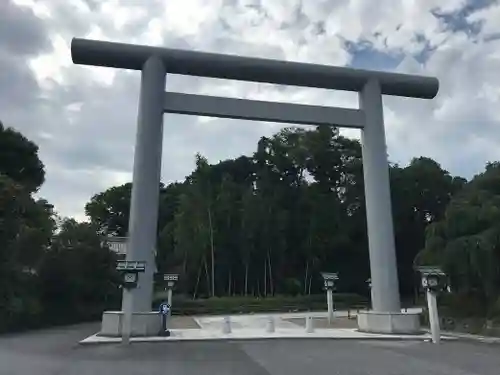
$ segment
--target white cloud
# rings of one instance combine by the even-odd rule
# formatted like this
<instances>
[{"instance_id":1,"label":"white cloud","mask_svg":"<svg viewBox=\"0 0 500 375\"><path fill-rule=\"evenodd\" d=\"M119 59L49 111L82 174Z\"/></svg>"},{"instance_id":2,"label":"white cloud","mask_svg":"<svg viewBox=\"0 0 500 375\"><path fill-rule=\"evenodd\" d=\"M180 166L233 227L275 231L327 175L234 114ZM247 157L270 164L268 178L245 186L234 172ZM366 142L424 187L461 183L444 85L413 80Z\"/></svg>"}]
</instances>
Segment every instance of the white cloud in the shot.
<instances>
[{"instance_id":1,"label":"white cloud","mask_svg":"<svg viewBox=\"0 0 500 375\"><path fill-rule=\"evenodd\" d=\"M31 9L37 17L42 18L50 18L51 14L50 12L50 8L45 4L40 3L35 0L13 0L13 3L20 6L25 7L27 7Z\"/></svg>"},{"instance_id":2,"label":"white cloud","mask_svg":"<svg viewBox=\"0 0 500 375\"><path fill-rule=\"evenodd\" d=\"M468 18L468 22L478 22L482 24L482 34L486 36L492 35L500 33L500 3L494 2L488 7L477 11L471 14Z\"/></svg>"},{"instance_id":3,"label":"white cloud","mask_svg":"<svg viewBox=\"0 0 500 375\"><path fill-rule=\"evenodd\" d=\"M479 170L487 160L500 159L498 130L500 98L500 42L491 38L499 32L499 4L471 13L466 20L482 24L482 31L475 36L453 31L435 13L455 14L465 6L465 0L400 0L334 0L168 0L99 0L47 0L43 1L15 0L25 10L30 9L45 27L52 49L29 57L29 66L40 88L28 102L0 97L0 108L5 108L1 118L6 124L16 127L39 144L41 155L47 167L47 181L40 193L48 198L62 214L82 217L84 205L91 195L128 180L132 169L139 80L139 73L72 65L68 44L73 36L146 44L336 65L349 65L354 58L343 42L369 42L374 49L392 56L404 56L397 71L436 75L440 80L440 94L432 101L392 98L384 98L388 145L392 160L404 163L414 156L427 155L435 158L453 172L469 175ZM187 176L193 168L195 152L200 151L213 162L253 151L260 136L274 133L281 125L174 115L165 115L162 180L169 182ZM179 76L168 76L167 90L224 96L352 107L357 107L357 96L351 93ZM424 65L414 58L429 48L433 49ZM359 136L357 131L344 131L351 136ZM21 30L25 25L17 23L15 27Z\"/></svg>"},{"instance_id":4,"label":"white cloud","mask_svg":"<svg viewBox=\"0 0 500 375\"><path fill-rule=\"evenodd\" d=\"M182 1L172 1L164 2L163 21L167 32L171 32L179 36L195 36L203 32L204 25L210 25L217 21L219 11L223 4L223 0L184 0Z\"/></svg>"},{"instance_id":5,"label":"white cloud","mask_svg":"<svg viewBox=\"0 0 500 375\"><path fill-rule=\"evenodd\" d=\"M50 39L51 39L53 50L49 53L40 55L30 61L29 63L38 81L42 84L48 85L44 88L50 89L51 84L62 85L64 84L64 77L61 70L72 65L71 56L68 54L69 50L69 43L61 35L53 34Z\"/></svg>"}]
</instances>

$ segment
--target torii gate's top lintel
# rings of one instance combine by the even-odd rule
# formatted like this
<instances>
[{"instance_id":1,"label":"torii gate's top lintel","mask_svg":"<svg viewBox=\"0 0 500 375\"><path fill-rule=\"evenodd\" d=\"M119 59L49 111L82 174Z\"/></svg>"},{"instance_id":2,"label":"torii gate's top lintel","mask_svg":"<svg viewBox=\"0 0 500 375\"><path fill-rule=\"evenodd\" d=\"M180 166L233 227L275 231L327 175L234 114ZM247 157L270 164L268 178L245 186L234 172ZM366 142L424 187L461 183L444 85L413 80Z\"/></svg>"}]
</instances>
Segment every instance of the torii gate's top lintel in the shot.
<instances>
[{"instance_id":1,"label":"torii gate's top lintel","mask_svg":"<svg viewBox=\"0 0 500 375\"><path fill-rule=\"evenodd\" d=\"M137 70L141 70L147 59L153 55L159 56L164 62L168 73L177 74L278 84L333 89L359 92L369 79L376 79L380 84L382 94L416 98L431 99L435 97L438 91L439 85L437 78L431 77L354 69L350 68L239 56L175 49L118 43L74 38L71 44L72 61L76 64L110 67Z\"/></svg>"}]
</instances>

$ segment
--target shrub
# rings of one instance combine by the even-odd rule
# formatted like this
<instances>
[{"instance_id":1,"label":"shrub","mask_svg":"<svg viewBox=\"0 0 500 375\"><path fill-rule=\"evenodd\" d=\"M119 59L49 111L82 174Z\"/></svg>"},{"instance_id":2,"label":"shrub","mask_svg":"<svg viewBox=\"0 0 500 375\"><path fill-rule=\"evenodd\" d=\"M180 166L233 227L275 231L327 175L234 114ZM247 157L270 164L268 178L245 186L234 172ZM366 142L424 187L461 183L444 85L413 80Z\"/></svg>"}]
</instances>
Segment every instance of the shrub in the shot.
<instances>
[{"instance_id":1,"label":"shrub","mask_svg":"<svg viewBox=\"0 0 500 375\"><path fill-rule=\"evenodd\" d=\"M324 310L327 308L325 295L295 296L278 296L262 298L238 296L230 297L218 297L193 300L174 295L173 300L172 313L179 315L188 315L223 314L228 313L235 314L239 313L278 312L317 310ZM354 308L361 305L365 306L367 302L365 298L361 296L353 294L337 294L333 296L336 309ZM158 293L153 304L153 308L157 309L160 303L166 300L166 293Z\"/></svg>"}]
</instances>

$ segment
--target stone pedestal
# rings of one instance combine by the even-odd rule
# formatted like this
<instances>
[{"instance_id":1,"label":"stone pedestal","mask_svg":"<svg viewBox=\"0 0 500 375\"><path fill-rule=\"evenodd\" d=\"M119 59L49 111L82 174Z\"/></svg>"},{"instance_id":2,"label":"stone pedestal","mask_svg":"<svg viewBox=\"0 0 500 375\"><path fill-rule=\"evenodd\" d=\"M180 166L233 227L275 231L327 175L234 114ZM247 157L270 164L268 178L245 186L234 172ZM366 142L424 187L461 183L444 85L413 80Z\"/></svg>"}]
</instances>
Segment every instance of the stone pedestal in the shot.
<instances>
[{"instance_id":1,"label":"stone pedestal","mask_svg":"<svg viewBox=\"0 0 500 375\"><path fill-rule=\"evenodd\" d=\"M161 315L157 312L152 311L148 312L133 312L132 316L131 333L131 337L144 336L156 336L161 330ZM123 316L123 311L107 311L103 313L101 329L99 335L114 337L121 336L122 332Z\"/></svg>"},{"instance_id":2,"label":"stone pedestal","mask_svg":"<svg viewBox=\"0 0 500 375\"><path fill-rule=\"evenodd\" d=\"M363 332L385 334L416 334L421 333L419 315L419 314L414 313L382 312L372 311L359 311L357 320L359 331Z\"/></svg>"}]
</instances>

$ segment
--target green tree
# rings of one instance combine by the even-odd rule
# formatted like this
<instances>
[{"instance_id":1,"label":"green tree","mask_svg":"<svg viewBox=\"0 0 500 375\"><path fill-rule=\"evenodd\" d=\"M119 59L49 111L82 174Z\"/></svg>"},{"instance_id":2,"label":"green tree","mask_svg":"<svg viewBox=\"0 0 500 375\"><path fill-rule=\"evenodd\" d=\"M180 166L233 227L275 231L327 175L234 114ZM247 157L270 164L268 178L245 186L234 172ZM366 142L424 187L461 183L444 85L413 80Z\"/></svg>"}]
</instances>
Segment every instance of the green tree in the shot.
<instances>
[{"instance_id":1,"label":"green tree","mask_svg":"<svg viewBox=\"0 0 500 375\"><path fill-rule=\"evenodd\" d=\"M178 209L175 218L175 226L174 235L176 245L178 248L177 253L181 253L186 262L193 259L189 253L194 253L195 262L199 270L204 266L207 284L207 290L211 296L215 296L215 227L213 205L214 195L210 178L210 167L205 158L198 154L196 156L196 169L188 179L183 193L180 198ZM199 276L197 278L196 291L198 286ZM211 271L209 276L208 268L210 267Z\"/></svg>"},{"instance_id":2,"label":"green tree","mask_svg":"<svg viewBox=\"0 0 500 375\"><path fill-rule=\"evenodd\" d=\"M45 175L44 166L38 156L38 146L18 132L11 128L6 128L0 121L0 173L5 175L23 186L29 193L37 191L44 181Z\"/></svg>"},{"instance_id":3,"label":"green tree","mask_svg":"<svg viewBox=\"0 0 500 375\"><path fill-rule=\"evenodd\" d=\"M86 319L98 317L106 307L111 307L118 291L119 279L115 269L116 265L116 258L114 253L102 245L96 229L92 224L84 223L79 223L72 219L64 219L58 233L54 237L50 248L45 255L39 269L39 285L42 302L46 309L46 315L52 315L61 322L74 316Z\"/></svg>"},{"instance_id":4,"label":"green tree","mask_svg":"<svg viewBox=\"0 0 500 375\"><path fill-rule=\"evenodd\" d=\"M175 216L179 207L180 197L184 190L184 185L180 183L172 183L160 190L160 198L158 223L159 233L157 243L157 255L156 257L157 267L160 273L174 272L185 272L186 263L179 259L175 251ZM186 282L181 280L181 283Z\"/></svg>"},{"instance_id":5,"label":"green tree","mask_svg":"<svg viewBox=\"0 0 500 375\"><path fill-rule=\"evenodd\" d=\"M120 186L112 187L101 193L94 195L85 207L85 213L90 219L91 223L97 227L99 232L117 236L126 236L128 231L128 227L130 208L130 204L132 184L127 183Z\"/></svg>"},{"instance_id":6,"label":"green tree","mask_svg":"<svg viewBox=\"0 0 500 375\"><path fill-rule=\"evenodd\" d=\"M256 193L253 186L249 186L243 193L241 200L240 213L240 224L241 226L238 231L238 245L239 255L243 268L243 280L242 293L247 297L249 290L249 279L253 273L251 273L252 261L255 258L259 234L260 220Z\"/></svg>"},{"instance_id":7,"label":"green tree","mask_svg":"<svg viewBox=\"0 0 500 375\"><path fill-rule=\"evenodd\" d=\"M127 183L120 186L112 187L103 192L94 195L91 199L85 206L85 213L89 218L91 223L96 226L99 233L103 234L126 237L127 236L130 211L132 184ZM165 226L172 221L176 211L179 198L183 188L183 184L175 183L171 184L166 187L161 183L159 187L160 191L158 227L159 234L163 231ZM162 237L160 249L157 251L163 253L160 257L163 263L165 256L165 251L169 251L168 246L170 246L165 232Z\"/></svg>"},{"instance_id":8,"label":"green tree","mask_svg":"<svg viewBox=\"0 0 500 375\"><path fill-rule=\"evenodd\" d=\"M206 288L207 294L210 294L211 286L210 279L208 271L206 250L208 237L205 224L205 217L200 214L200 210L197 207L192 195L186 193L181 195L178 210L175 217L174 226L174 231L175 251L176 257L183 260L183 268L184 276L193 279L193 269L196 280L192 290L193 298L198 294L201 273L204 267L206 279Z\"/></svg>"},{"instance_id":9,"label":"green tree","mask_svg":"<svg viewBox=\"0 0 500 375\"><path fill-rule=\"evenodd\" d=\"M235 254L239 245L238 236L238 232L240 229L240 211L239 206L241 205L242 187L236 183L229 174L225 174L217 187L214 205L214 224L216 229L215 240L217 244L218 254L218 263L222 268L221 272L217 273L219 292L220 295L224 294L231 295L234 290L237 272L241 260Z\"/></svg>"},{"instance_id":10,"label":"green tree","mask_svg":"<svg viewBox=\"0 0 500 375\"><path fill-rule=\"evenodd\" d=\"M29 311L35 312L41 310L35 289L36 281L36 270L49 245L54 226L52 206L48 205L45 201L35 201L24 187L7 176L0 174L0 244L0 302L0 331L13 327L17 327Z\"/></svg>"},{"instance_id":11,"label":"green tree","mask_svg":"<svg viewBox=\"0 0 500 375\"><path fill-rule=\"evenodd\" d=\"M486 306L492 305L498 297L500 282L500 187L500 163L488 163L484 172L474 177L450 202L441 220L429 225L426 232L425 248L414 261L418 264L440 264L450 276L453 290L459 293L474 295Z\"/></svg>"},{"instance_id":12,"label":"green tree","mask_svg":"<svg viewBox=\"0 0 500 375\"><path fill-rule=\"evenodd\" d=\"M0 196L0 273L0 331L33 327L42 325L75 322L82 319L96 318L105 307L111 307L118 290L114 253L102 247L96 226L86 223L78 223L71 219L59 221L53 208L48 202L42 199L35 200L32 195L42 184L44 176L43 164L38 158L36 145L14 130L5 128L0 124Z\"/></svg>"},{"instance_id":13,"label":"green tree","mask_svg":"<svg viewBox=\"0 0 500 375\"><path fill-rule=\"evenodd\" d=\"M224 161L211 165L200 155L196 155L196 169L181 183L171 184L161 190L157 263L160 270L182 273L178 291L196 296L250 294L263 296L275 294L320 293L322 286L320 271L335 271L340 273L339 292L369 293L365 280L369 277L369 265L361 147L359 141L342 137L337 128L321 126L312 129L287 128L270 137L261 137L254 154ZM401 289L405 294L412 293L414 285L412 266L415 255L424 245L425 230L431 224L442 219L449 200L464 185L464 180L452 176L430 158L415 158L407 167L391 166L390 171L397 250ZM111 223L110 230L125 229L128 221L129 190L123 187L113 188L94 197L87 207L88 214L100 229Z\"/></svg>"},{"instance_id":14,"label":"green tree","mask_svg":"<svg viewBox=\"0 0 500 375\"><path fill-rule=\"evenodd\" d=\"M461 189L465 183L464 179L452 176L431 158L421 157L413 159L407 167L403 168L396 165L391 168L390 173L392 189L392 200L395 228L397 256L400 284L400 289L403 294L410 294L419 284L419 280L413 272L413 261L418 252L425 246L425 229L431 224L442 219L451 197Z\"/></svg>"}]
</instances>

